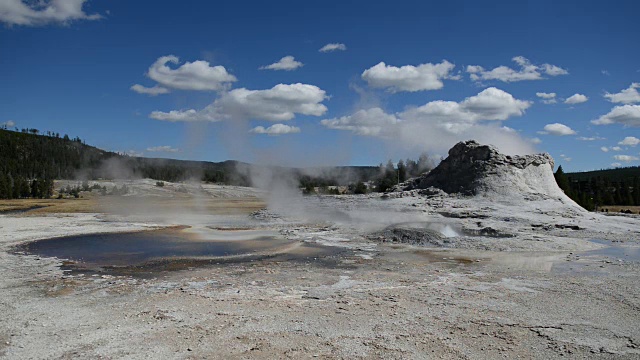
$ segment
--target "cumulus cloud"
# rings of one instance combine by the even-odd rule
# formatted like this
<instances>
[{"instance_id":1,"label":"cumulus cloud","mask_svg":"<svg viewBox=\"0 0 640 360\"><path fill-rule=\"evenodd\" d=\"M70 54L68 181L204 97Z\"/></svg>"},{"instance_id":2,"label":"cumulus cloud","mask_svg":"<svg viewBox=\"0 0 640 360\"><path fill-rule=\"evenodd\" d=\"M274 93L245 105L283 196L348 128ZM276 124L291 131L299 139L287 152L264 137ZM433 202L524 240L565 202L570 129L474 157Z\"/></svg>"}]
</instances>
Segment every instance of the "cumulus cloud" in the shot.
<instances>
[{"instance_id":1,"label":"cumulus cloud","mask_svg":"<svg viewBox=\"0 0 640 360\"><path fill-rule=\"evenodd\" d=\"M300 128L298 127L278 123L273 125L266 128L262 126L258 126L250 130L250 132L258 134L265 134L274 136L277 135L289 134L296 133L300 133Z\"/></svg>"},{"instance_id":2,"label":"cumulus cloud","mask_svg":"<svg viewBox=\"0 0 640 360\"><path fill-rule=\"evenodd\" d=\"M510 94L494 87L490 87L475 95L460 102L446 101L433 101L416 108L410 108L398 116L402 119L409 119L415 121L421 121L428 122L451 133L463 133L473 126L476 122L488 120L496 120L501 121L506 120L510 117L523 115L525 111L531 104L530 102L516 99ZM504 128L503 131L509 131Z\"/></svg>"},{"instance_id":3,"label":"cumulus cloud","mask_svg":"<svg viewBox=\"0 0 640 360\"><path fill-rule=\"evenodd\" d=\"M547 64L542 64L541 68L546 75L552 76L567 75L568 71L562 68L555 65ZM529 61L525 59L527 62Z\"/></svg>"},{"instance_id":4,"label":"cumulus cloud","mask_svg":"<svg viewBox=\"0 0 640 360\"><path fill-rule=\"evenodd\" d=\"M548 134L558 136L559 136L573 135L577 133L574 130L567 126L563 124L559 123L555 123L551 124L548 124L544 126L544 131L539 132L542 134Z\"/></svg>"},{"instance_id":5,"label":"cumulus cloud","mask_svg":"<svg viewBox=\"0 0 640 360\"><path fill-rule=\"evenodd\" d=\"M296 113L304 115L321 116L327 111L327 107L322 103L327 97L325 91L313 85L298 83L294 84L279 84L270 89L264 90L249 90L245 88L235 89L223 94L211 104L199 111L193 109L185 110L176 110L168 112L155 111L151 113L150 117L157 120L174 121L217 121L233 119L249 119L273 121L285 121L293 119Z\"/></svg>"},{"instance_id":6,"label":"cumulus cloud","mask_svg":"<svg viewBox=\"0 0 640 360\"><path fill-rule=\"evenodd\" d=\"M556 93L550 93L538 92L537 91L536 96L542 99L541 102L545 104L552 104L557 103L556 97Z\"/></svg>"},{"instance_id":7,"label":"cumulus cloud","mask_svg":"<svg viewBox=\"0 0 640 360\"><path fill-rule=\"evenodd\" d=\"M172 146L156 146L154 147L150 147L146 149L147 151L152 152L168 152L175 153L180 151L179 149L171 147Z\"/></svg>"},{"instance_id":8,"label":"cumulus cloud","mask_svg":"<svg viewBox=\"0 0 640 360\"><path fill-rule=\"evenodd\" d=\"M616 151L620 151L624 150L620 147L618 146L617 146L610 147L611 150Z\"/></svg>"},{"instance_id":9,"label":"cumulus cloud","mask_svg":"<svg viewBox=\"0 0 640 360\"><path fill-rule=\"evenodd\" d=\"M614 93L612 94L607 92L604 96L605 98L609 99L610 102L628 104L640 102L640 92L636 89L640 88L640 83L632 83L629 88L625 89L618 93Z\"/></svg>"},{"instance_id":10,"label":"cumulus cloud","mask_svg":"<svg viewBox=\"0 0 640 360\"><path fill-rule=\"evenodd\" d=\"M321 124L331 129L346 130L351 131L359 135L378 136L382 134L385 129L398 123L398 119L393 115L385 113L382 109L378 107L364 110L360 110L353 114L348 116L344 116L339 118L327 119L322 120Z\"/></svg>"},{"instance_id":11,"label":"cumulus cloud","mask_svg":"<svg viewBox=\"0 0 640 360\"><path fill-rule=\"evenodd\" d=\"M167 112L157 111L153 111L149 116L150 118L163 121L176 122L206 121L220 121L214 117L208 117L206 114L199 112L194 109L189 109L187 110L174 110Z\"/></svg>"},{"instance_id":12,"label":"cumulus cloud","mask_svg":"<svg viewBox=\"0 0 640 360\"><path fill-rule=\"evenodd\" d=\"M530 139L529 139L532 144L538 144L542 143L542 140L539 138L535 137Z\"/></svg>"},{"instance_id":13,"label":"cumulus cloud","mask_svg":"<svg viewBox=\"0 0 640 360\"><path fill-rule=\"evenodd\" d=\"M493 87L489 87L476 95L459 102L447 101L433 101L416 108L411 108L400 114L400 117L410 119L435 123L451 132L455 132L464 130L474 123L479 121L488 120L506 120L510 117L523 115L525 111L531 104L530 102L516 99L510 94L502 90Z\"/></svg>"},{"instance_id":14,"label":"cumulus cloud","mask_svg":"<svg viewBox=\"0 0 640 360\"><path fill-rule=\"evenodd\" d=\"M149 88L150 87L145 87L139 84L134 84L130 89L140 94L145 94L153 96L157 96L156 95L169 93L168 89L157 85Z\"/></svg>"},{"instance_id":15,"label":"cumulus cloud","mask_svg":"<svg viewBox=\"0 0 640 360\"><path fill-rule=\"evenodd\" d=\"M609 148L604 146L600 148L601 150L602 151L606 153L607 152L609 152Z\"/></svg>"},{"instance_id":16,"label":"cumulus cloud","mask_svg":"<svg viewBox=\"0 0 640 360\"><path fill-rule=\"evenodd\" d=\"M556 93L551 93L537 92L536 95L537 97L545 99L552 99L556 97Z\"/></svg>"},{"instance_id":17,"label":"cumulus cloud","mask_svg":"<svg viewBox=\"0 0 640 360\"><path fill-rule=\"evenodd\" d=\"M586 137L580 136L582 137L578 137L575 139L582 141L589 141L604 140L605 138L600 137L596 136L592 137Z\"/></svg>"},{"instance_id":18,"label":"cumulus cloud","mask_svg":"<svg viewBox=\"0 0 640 360\"><path fill-rule=\"evenodd\" d=\"M303 66L303 63L296 61L293 56L285 56L275 63L269 65L263 66L258 69L263 70L281 70L290 71L294 70Z\"/></svg>"},{"instance_id":19,"label":"cumulus cloud","mask_svg":"<svg viewBox=\"0 0 640 360\"><path fill-rule=\"evenodd\" d=\"M568 98L563 102L566 104L576 104L583 103L587 101L588 101L588 97L582 94L580 94L576 93Z\"/></svg>"},{"instance_id":20,"label":"cumulus cloud","mask_svg":"<svg viewBox=\"0 0 640 360\"><path fill-rule=\"evenodd\" d=\"M536 65L532 64L529 60L521 56L517 56L511 59L521 68L517 70L506 66L500 66L490 70L485 70L482 66L476 65L467 66L466 72L470 74L470 79L474 81L491 80L497 80L505 82L512 82L528 80L540 80L544 78L543 75L553 76L566 75L568 71L555 65L548 64Z\"/></svg>"},{"instance_id":21,"label":"cumulus cloud","mask_svg":"<svg viewBox=\"0 0 640 360\"><path fill-rule=\"evenodd\" d=\"M617 162L613 163L610 165L613 167L622 167L622 164Z\"/></svg>"},{"instance_id":22,"label":"cumulus cloud","mask_svg":"<svg viewBox=\"0 0 640 360\"><path fill-rule=\"evenodd\" d=\"M179 64L179 58L173 55L159 57L156 62L148 69L147 76L165 87L182 90L212 91L219 91L228 89L231 83L237 81L236 77L228 73L226 69L222 66L210 66L209 62L201 60L190 62L186 62L174 70L167 65L168 63Z\"/></svg>"},{"instance_id":23,"label":"cumulus cloud","mask_svg":"<svg viewBox=\"0 0 640 360\"><path fill-rule=\"evenodd\" d=\"M525 110L531 106L531 102L516 99L510 94L493 86L484 90L475 96L467 98L459 104L462 111L469 115L473 121L482 120L505 120L512 116L519 116L523 115Z\"/></svg>"},{"instance_id":24,"label":"cumulus cloud","mask_svg":"<svg viewBox=\"0 0 640 360\"><path fill-rule=\"evenodd\" d=\"M598 125L621 124L627 127L640 127L640 105L624 105L622 106L616 106L608 113L595 120L592 120L591 123Z\"/></svg>"},{"instance_id":25,"label":"cumulus cloud","mask_svg":"<svg viewBox=\"0 0 640 360\"><path fill-rule=\"evenodd\" d=\"M532 152L535 140L524 139L515 130L501 125L501 121L513 116L520 116L530 106L530 102L515 99L512 95L496 88L489 88L476 95L459 102L447 101L433 101L418 107L394 114L389 114L377 107L361 110L349 116L324 120L320 123L329 128L350 131L358 135L374 136L387 139L395 146L402 146L408 149L418 151L430 150L435 151L445 151L458 141L472 139L498 146L501 150L511 154Z\"/></svg>"},{"instance_id":26,"label":"cumulus cloud","mask_svg":"<svg viewBox=\"0 0 640 360\"><path fill-rule=\"evenodd\" d=\"M620 145L628 146L632 146L634 147L639 144L640 144L640 139L637 138L632 136L628 136L630 137L626 137L621 141L617 143Z\"/></svg>"},{"instance_id":27,"label":"cumulus cloud","mask_svg":"<svg viewBox=\"0 0 640 360\"><path fill-rule=\"evenodd\" d=\"M16 25L21 26L41 26L54 23L66 25L74 21L81 20L97 20L103 17L99 14L88 14L84 12L83 7L87 0L50 0L34 1L12 0L2 0L0 3L0 21L10 26Z\"/></svg>"},{"instance_id":28,"label":"cumulus cloud","mask_svg":"<svg viewBox=\"0 0 640 360\"><path fill-rule=\"evenodd\" d=\"M407 65L400 67L391 66L381 62L374 66L364 71L360 77L367 82L370 87L377 88L385 88L392 92L397 92L406 91L411 92L427 90L437 90L443 87L443 79L451 78L450 73L456 65L444 60L440 63L436 64L429 63L421 64L417 66Z\"/></svg>"},{"instance_id":29,"label":"cumulus cloud","mask_svg":"<svg viewBox=\"0 0 640 360\"><path fill-rule=\"evenodd\" d=\"M5 128L10 128L15 126L15 122L11 120L9 120L2 123L0 123L0 127Z\"/></svg>"},{"instance_id":30,"label":"cumulus cloud","mask_svg":"<svg viewBox=\"0 0 640 360\"><path fill-rule=\"evenodd\" d=\"M325 52L342 51L346 51L347 49L346 45L342 43L329 43L319 49L319 52Z\"/></svg>"},{"instance_id":31,"label":"cumulus cloud","mask_svg":"<svg viewBox=\"0 0 640 360\"><path fill-rule=\"evenodd\" d=\"M640 160L638 157L629 155L614 155L613 158L618 161L622 161L627 162L636 161Z\"/></svg>"}]
</instances>

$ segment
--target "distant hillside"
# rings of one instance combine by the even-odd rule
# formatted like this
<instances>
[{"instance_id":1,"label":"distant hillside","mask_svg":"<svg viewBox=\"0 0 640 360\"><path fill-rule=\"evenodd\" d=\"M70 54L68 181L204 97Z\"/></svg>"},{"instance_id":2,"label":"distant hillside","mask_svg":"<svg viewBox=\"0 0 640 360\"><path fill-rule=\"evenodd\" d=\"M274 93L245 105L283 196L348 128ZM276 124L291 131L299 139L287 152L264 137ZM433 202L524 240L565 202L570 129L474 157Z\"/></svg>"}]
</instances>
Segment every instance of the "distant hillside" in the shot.
<instances>
[{"instance_id":1,"label":"distant hillside","mask_svg":"<svg viewBox=\"0 0 640 360\"><path fill-rule=\"evenodd\" d=\"M589 210L594 210L597 206L608 205L631 206L640 206L640 166L630 167L584 172L578 172L562 174L560 180L556 171L556 179L566 193L582 206ZM561 172L561 167L557 170Z\"/></svg>"},{"instance_id":2,"label":"distant hillside","mask_svg":"<svg viewBox=\"0 0 640 360\"><path fill-rule=\"evenodd\" d=\"M597 170L593 171L568 173L566 175L572 179L576 181L581 181L599 177L609 179L610 181L614 181L618 182L621 181L632 182L635 177L640 177L640 166L632 166L628 167L624 167L612 169Z\"/></svg>"},{"instance_id":3,"label":"distant hillside","mask_svg":"<svg viewBox=\"0 0 640 360\"><path fill-rule=\"evenodd\" d=\"M45 135L40 135L37 129L25 129L20 132L0 129L0 198L13 197L25 197L11 190L25 181L30 182L36 179L50 183L55 179L67 179L76 180L107 178L148 178L173 182L191 179L234 185L252 186L250 177L256 174L260 177L283 178L297 186L320 186L343 185L376 179L380 173L380 167L333 167L306 169L296 169L280 167L268 167L233 161L215 162L193 161L154 158L132 157L99 149L85 144L80 138L71 139L67 136L49 132Z\"/></svg>"},{"instance_id":4,"label":"distant hillside","mask_svg":"<svg viewBox=\"0 0 640 360\"><path fill-rule=\"evenodd\" d=\"M106 159L121 157L120 155L83 144L79 138L71 139L67 136L61 137L57 134L49 136L35 134L36 130L28 129L28 132L17 132L5 130L0 130L0 173L10 174L14 177L22 177L28 179L40 178L45 179L74 179L80 169L98 168Z\"/></svg>"}]
</instances>

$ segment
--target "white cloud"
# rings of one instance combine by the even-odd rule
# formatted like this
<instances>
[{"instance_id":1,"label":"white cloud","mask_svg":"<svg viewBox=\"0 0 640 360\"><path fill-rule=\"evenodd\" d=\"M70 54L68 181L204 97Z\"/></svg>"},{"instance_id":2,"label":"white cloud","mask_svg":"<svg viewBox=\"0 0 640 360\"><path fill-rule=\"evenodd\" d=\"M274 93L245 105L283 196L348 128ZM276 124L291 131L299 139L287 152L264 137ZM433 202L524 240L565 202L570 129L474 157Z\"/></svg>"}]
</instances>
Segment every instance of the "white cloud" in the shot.
<instances>
[{"instance_id":1,"label":"white cloud","mask_svg":"<svg viewBox=\"0 0 640 360\"><path fill-rule=\"evenodd\" d=\"M637 138L632 136L628 136L630 137L626 137L621 141L617 143L620 145L631 146L635 147L636 145L640 144L640 139Z\"/></svg>"},{"instance_id":2,"label":"white cloud","mask_svg":"<svg viewBox=\"0 0 640 360\"><path fill-rule=\"evenodd\" d=\"M505 82L512 82L528 80L540 80L544 78L543 74L551 76L567 75L568 71L557 66L549 64L536 65L532 64L529 60L521 56L517 56L512 59L520 68L518 71L506 66L500 66L490 70L485 70L482 66L474 65L467 66L466 72L470 74L470 79L474 81L491 80L499 80Z\"/></svg>"},{"instance_id":3,"label":"white cloud","mask_svg":"<svg viewBox=\"0 0 640 360\"><path fill-rule=\"evenodd\" d=\"M603 96L608 99L610 102L628 104L640 102L640 92L636 89L640 88L640 83L632 83L629 88L625 89L618 93L610 94L612 93L607 93Z\"/></svg>"},{"instance_id":4,"label":"white cloud","mask_svg":"<svg viewBox=\"0 0 640 360\"><path fill-rule=\"evenodd\" d=\"M281 70L290 71L294 70L303 66L304 64L300 62L295 60L294 56L285 56L275 63L269 65L263 66L258 69L263 70Z\"/></svg>"},{"instance_id":5,"label":"white cloud","mask_svg":"<svg viewBox=\"0 0 640 360\"><path fill-rule=\"evenodd\" d=\"M194 109L189 109L187 110L174 110L167 112L157 111L153 111L149 116L150 118L163 121L176 122L183 121L181 122L200 121L220 121L214 117L206 117L206 115L200 113Z\"/></svg>"},{"instance_id":6,"label":"white cloud","mask_svg":"<svg viewBox=\"0 0 640 360\"><path fill-rule=\"evenodd\" d=\"M146 149L147 151L152 152L170 152L175 153L180 151L179 149L171 147L172 146L156 146L154 147L150 147Z\"/></svg>"},{"instance_id":7,"label":"white cloud","mask_svg":"<svg viewBox=\"0 0 640 360\"><path fill-rule=\"evenodd\" d=\"M606 76L610 76L610 75L609 71L605 70L601 70L601 73Z\"/></svg>"},{"instance_id":8,"label":"white cloud","mask_svg":"<svg viewBox=\"0 0 640 360\"><path fill-rule=\"evenodd\" d=\"M408 65L400 67L390 66L382 62L364 71L361 76L372 88L386 88L392 92L397 92L406 91L410 92L441 89L444 86L442 80L450 78L450 73L456 65L444 60L437 64L427 63L416 66Z\"/></svg>"},{"instance_id":9,"label":"white cloud","mask_svg":"<svg viewBox=\"0 0 640 360\"><path fill-rule=\"evenodd\" d=\"M538 144L542 143L542 140L540 138L536 137L530 139L530 142L534 144Z\"/></svg>"},{"instance_id":10,"label":"white cloud","mask_svg":"<svg viewBox=\"0 0 640 360\"><path fill-rule=\"evenodd\" d=\"M473 121L484 120L505 120L512 116L519 116L523 115L525 110L531 106L531 102L516 99L510 94L493 86L484 90L475 96L467 98L460 103L460 109L464 112L471 115L470 117Z\"/></svg>"},{"instance_id":11,"label":"white cloud","mask_svg":"<svg viewBox=\"0 0 640 360\"><path fill-rule=\"evenodd\" d=\"M611 150L616 151L620 151L624 150L620 147L618 146L617 146L610 147Z\"/></svg>"},{"instance_id":12,"label":"white cloud","mask_svg":"<svg viewBox=\"0 0 640 360\"><path fill-rule=\"evenodd\" d=\"M560 154L560 158L561 158L567 162L569 162L573 159L572 158L567 156L564 154Z\"/></svg>"},{"instance_id":13,"label":"white cloud","mask_svg":"<svg viewBox=\"0 0 640 360\"><path fill-rule=\"evenodd\" d=\"M622 161L627 162L636 161L640 160L638 157L629 155L614 155L613 158L618 161Z\"/></svg>"},{"instance_id":14,"label":"white cloud","mask_svg":"<svg viewBox=\"0 0 640 360\"><path fill-rule=\"evenodd\" d=\"M139 84L134 84L130 89L140 94L145 94L153 96L157 96L156 95L169 93L168 89L157 85L149 88L143 86Z\"/></svg>"},{"instance_id":15,"label":"white cloud","mask_svg":"<svg viewBox=\"0 0 640 360\"><path fill-rule=\"evenodd\" d=\"M600 148L601 150L602 151L606 153L607 152L609 152L609 148L604 146Z\"/></svg>"},{"instance_id":16,"label":"white cloud","mask_svg":"<svg viewBox=\"0 0 640 360\"><path fill-rule=\"evenodd\" d=\"M559 123L555 123L551 124L548 124L544 126L544 131L540 132L540 133L553 135L560 136L573 135L577 133L574 130L567 126L563 124Z\"/></svg>"},{"instance_id":17,"label":"white cloud","mask_svg":"<svg viewBox=\"0 0 640 360\"><path fill-rule=\"evenodd\" d=\"M208 90L219 91L228 89L231 83L237 81L236 77L228 73L226 69L222 66L210 66L209 62L201 60L191 62L187 62L175 69L168 68L167 63L178 64L179 58L172 55L160 57L149 69L147 73L148 77L169 88L184 90L193 90L206 91Z\"/></svg>"},{"instance_id":18,"label":"white cloud","mask_svg":"<svg viewBox=\"0 0 640 360\"><path fill-rule=\"evenodd\" d=\"M537 91L536 96L542 99L541 102L545 104L553 104L557 103L556 97L556 93L550 93L538 92Z\"/></svg>"},{"instance_id":19,"label":"white cloud","mask_svg":"<svg viewBox=\"0 0 640 360\"><path fill-rule=\"evenodd\" d=\"M548 64L544 64L540 67L544 70L544 73L550 76L568 75L568 71L562 68L555 65Z\"/></svg>"},{"instance_id":20,"label":"white cloud","mask_svg":"<svg viewBox=\"0 0 640 360\"><path fill-rule=\"evenodd\" d=\"M388 114L379 108L363 109L349 116L320 121L324 126L334 129L350 131L359 135L377 136L392 142L393 146L400 146L413 151L446 151L457 141L472 139L497 146L503 151L512 154L530 153L535 151L533 144L535 140L524 139L513 129L503 126L499 120L505 120L513 116L520 116L530 106L530 102L515 99L510 94L495 88L489 88L476 95L459 102L447 101L432 101L422 106L394 114Z\"/></svg>"},{"instance_id":21,"label":"white cloud","mask_svg":"<svg viewBox=\"0 0 640 360\"><path fill-rule=\"evenodd\" d=\"M87 0L51 0L33 1L13 0L2 0L0 3L0 22L3 22L10 26L14 25L31 26L42 26L47 24L56 23L65 25L78 20L97 20L103 17L99 14L93 14L89 15L84 12L83 7Z\"/></svg>"},{"instance_id":22,"label":"white cloud","mask_svg":"<svg viewBox=\"0 0 640 360\"><path fill-rule=\"evenodd\" d=\"M322 120L321 124L331 129L347 130L359 135L374 136L378 136L382 134L385 129L398 123L398 119L393 115L385 113L381 108L370 108L372 109L360 110L353 114L348 116L344 116L339 118L327 119Z\"/></svg>"},{"instance_id":23,"label":"white cloud","mask_svg":"<svg viewBox=\"0 0 640 360\"><path fill-rule=\"evenodd\" d=\"M563 102L566 104L576 104L583 103L587 101L588 101L588 97L582 94L580 94L576 93L568 98Z\"/></svg>"},{"instance_id":24,"label":"white cloud","mask_svg":"<svg viewBox=\"0 0 640 360\"><path fill-rule=\"evenodd\" d=\"M622 164L617 162L613 163L610 165L613 167L622 167Z\"/></svg>"},{"instance_id":25,"label":"white cloud","mask_svg":"<svg viewBox=\"0 0 640 360\"><path fill-rule=\"evenodd\" d=\"M0 127L2 127L11 128L15 126L15 122L11 120L9 120L2 123L0 123Z\"/></svg>"},{"instance_id":26,"label":"white cloud","mask_svg":"<svg viewBox=\"0 0 640 360\"><path fill-rule=\"evenodd\" d=\"M591 123L598 125L605 125L617 123L622 124L626 127L640 127L640 105L624 105L622 106L616 106L608 113L595 120L592 120Z\"/></svg>"},{"instance_id":27,"label":"white cloud","mask_svg":"<svg viewBox=\"0 0 640 360\"><path fill-rule=\"evenodd\" d=\"M293 119L296 113L305 115L320 116L327 112L327 107L322 103L327 97L325 91L313 85L298 83L294 84L279 84L270 89L264 90L249 90L245 88L235 89L225 93L211 104L199 111L193 109L187 110L176 110L168 112L155 111L151 113L150 117L157 120L174 121L218 121L232 119L249 119L275 121L284 121Z\"/></svg>"},{"instance_id":28,"label":"white cloud","mask_svg":"<svg viewBox=\"0 0 640 360\"><path fill-rule=\"evenodd\" d=\"M522 116L524 112L531 104L531 102L515 99L512 95L497 88L492 87L484 90L476 95L459 102L437 100L416 108L411 108L398 115L399 118L414 121L424 121L441 128L451 133L462 133L466 131L476 123L480 121L493 120L503 121L513 116Z\"/></svg>"},{"instance_id":29,"label":"white cloud","mask_svg":"<svg viewBox=\"0 0 640 360\"><path fill-rule=\"evenodd\" d=\"M277 123L265 129L263 126L258 126L250 130L250 132L258 134L277 135L290 134L294 133L298 133L301 131L299 127L291 126L285 124L281 124Z\"/></svg>"},{"instance_id":30,"label":"white cloud","mask_svg":"<svg viewBox=\"0 0 640 360\"><path fill-rule=\"evenodd\" d=\"M346 51L347 49L346 45L342 43L328 43L320 49L318 50L321 52L331 52L340 50L341 51Z\"/></svg>"},{"instance_id":31,"label":"white cloud","mask_svg":"<svg viewBox=\"0 0 640 360\"><path fill-rule=\"evenodd\" d=\"M538 92L537 91L536 96L545 99L552 99L556 97L556 93L550 93Z\"/></svg>"},{"instance_id":32,"label":"white cloud","mask_svg":"<svg viewBox=\"0 0 640 360\"><path fill-rule=\"evenodd\" d=\"M589 141L604 140L605 138L600 137L596 136L592 137L586 137L580 136L582 137L578 137L575 139L582 141Z\"/></svg>"}]
</instances>

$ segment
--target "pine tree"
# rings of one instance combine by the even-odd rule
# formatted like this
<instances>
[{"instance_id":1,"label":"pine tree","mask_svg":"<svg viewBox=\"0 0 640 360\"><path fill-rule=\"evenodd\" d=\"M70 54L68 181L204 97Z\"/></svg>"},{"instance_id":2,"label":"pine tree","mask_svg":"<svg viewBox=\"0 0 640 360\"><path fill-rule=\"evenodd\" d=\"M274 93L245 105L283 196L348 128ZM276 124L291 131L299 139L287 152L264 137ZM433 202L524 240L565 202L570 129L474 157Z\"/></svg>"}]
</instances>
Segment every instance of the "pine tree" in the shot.
<instances>
[{"instance_id":1,"label":"pine tree","mask_svg":"<svg viewBox=\"0 0 640 360\"><path fill-rule=\"evenodd\" d=\"M0 173L0 199L5 199L9 198L8 194L9 190L6 178L4 174L2 173Z\"/></svg>"},{"instance_id":2,"label":"pine tree","mask_svg":"<svg viewBox=\"0 0 640 360\"><path fill-rule=\"evenodd\" d=\"M554 175L556 182L560 188L561 189L569 196L571 196L571 192L570 183L562 168L562 166L559 166L555 174Z\"/></svg>"},{"instance_id":3,"label":"pine tree","mask_svg":"<svg viewBox=\"0 0 640 360\"><path fill-rule=\"evenodd\" d=\"M399 160L399 161L397 165L398 180L399 182L403 182L406 180L407 174L406 167L403 161L404 160Z\"/></svg>"},{"instance_id":4,"label":"pine tree","mask_svg":"<svg viewBox=\"0 0 640 360\"><path fill-rule=\"evenodd\" d=\"M636 206L640 206L640 177L636 176L635 176L633 180L633 195L634 205Z\"/></svg>"}]
</instances>

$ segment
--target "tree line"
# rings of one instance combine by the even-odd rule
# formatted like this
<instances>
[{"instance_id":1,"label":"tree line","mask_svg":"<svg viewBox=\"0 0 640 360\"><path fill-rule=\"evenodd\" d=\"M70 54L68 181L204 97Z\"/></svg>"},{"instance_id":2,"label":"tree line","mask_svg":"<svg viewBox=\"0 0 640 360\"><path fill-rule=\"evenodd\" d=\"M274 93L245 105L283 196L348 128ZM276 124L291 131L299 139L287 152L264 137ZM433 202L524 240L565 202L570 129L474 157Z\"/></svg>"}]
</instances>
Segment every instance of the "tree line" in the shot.
<instances>
[{"instance_id":1,"label":"tree line","mask_svg":"<svg viewBox=\"0 0 640 360\"><path fill-rule=\"evenodd\" d=\"M379 192L384 192L390 189L394 186L405 181L410 178L418 176L423 173L429 171L435 167L435 163L426 153L422 153L419 157L417 161L411 159L399 160L395 166L390 159L386 164L387 165L379 164L380 175L375 182L375 189Z\"/></svg>"},{"instance_id":2,"label":"tree line","mask_svg":"<svg viewBox=\"0 0 640 360\"><path fill-rule=\"evenodd\" d=\"M128 178L150 178L155 180L175 182L197 179L207 182L251 187L250 170L256 166L235 161L215 162L192 161L135 157L103 150L87 145L78 137L74 138L51 131L42 132L38 129L27 128L20 130L12 131L0 128L0 198L37 197L46 196L50 191L30 191L35 180L37 190L45 184L52 186L54 179L69 180ZM302 169L274 168L274 172L298 182L303 186L317 184L341 184L345 181L352 183L369 181L378 177L378 169L374 167L340 167L332 168L329 175L306 175ZM26 190L24 183L28 183L30 190Z\"/></svg>"},{"instance_id":3,"label":"tree line","mask_svg":"<svg viewBox=\"0 0 640 360\"><path fill-rule=\"evenodd\" d=\"M53 193L53 187L54 183L52 179L37 179L28 180L22 177L14 177L7 173L3 174L0 173L0 199L38 198L50 198Z\"/></svg>"},{"instance_id":4,"label":"tree line","mask_svg":"<svg viewBox=\"0 0 640 360\"><path fill-rule=\"evenodd\" d=\"M554 175L558 186L571 198L584 208L591 211L596 210L596 207L611 205L626 206L640 206L640 167L631 167L580 173L565 173L560 165Z\"/></svg>"}]
</instances>

